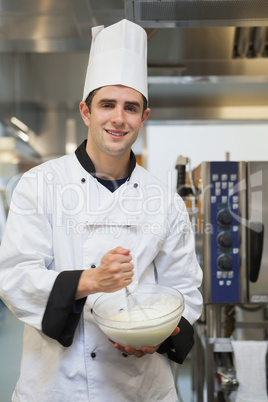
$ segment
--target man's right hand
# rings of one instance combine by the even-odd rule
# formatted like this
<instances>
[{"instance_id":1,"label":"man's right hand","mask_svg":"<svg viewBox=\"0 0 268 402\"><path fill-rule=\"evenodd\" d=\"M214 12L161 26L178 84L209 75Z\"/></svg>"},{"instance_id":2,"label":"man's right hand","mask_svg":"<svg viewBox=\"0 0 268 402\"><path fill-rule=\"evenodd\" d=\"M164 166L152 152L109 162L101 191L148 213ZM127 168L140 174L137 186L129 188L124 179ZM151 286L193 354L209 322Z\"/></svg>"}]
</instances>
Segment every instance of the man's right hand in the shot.
<instances>
[{"instance_id":1,"label":"man's right hand","mask_svg":"<svg viewBox=\"0 0 268 402\"><path fill-rule=\"evenodd\" d=\"M80 299L94 293L102 292L111 293L119 290L129 285L132 281L134 265L131 263L132 257L129 250L122 247L116 247L105 254L102 258L100 265L96 268L83 271L79 281L76 295L76 299Z\"/></svg>"}]
</instances>

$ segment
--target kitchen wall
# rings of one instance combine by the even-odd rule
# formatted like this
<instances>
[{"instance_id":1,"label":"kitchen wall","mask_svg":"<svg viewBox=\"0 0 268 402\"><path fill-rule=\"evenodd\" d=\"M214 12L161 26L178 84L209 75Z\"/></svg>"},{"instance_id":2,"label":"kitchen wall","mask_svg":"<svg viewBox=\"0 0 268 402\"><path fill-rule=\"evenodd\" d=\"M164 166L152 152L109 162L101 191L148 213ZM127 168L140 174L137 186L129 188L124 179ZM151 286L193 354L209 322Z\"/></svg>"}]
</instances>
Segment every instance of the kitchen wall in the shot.
<instances>
[{"instance_id":1,"label":"kitchen wall","mask_svg":"<svg viewBox=\"0 0 268 402\"><path fill-rule=\"evenodd\" d=\"M215 124L190 125L153 125L148 124L146 128L146 166L148 170L166 184L171 185L175 190L176 186L176 172L175 167L177 159L180 155L190 158L191 162L191 167L194 168L203 161L221 160L226 160L226 152L230 152L230 160L268 160L268 124L259 124L223 124L219 125Z\"/></svg>"}]
</instances>

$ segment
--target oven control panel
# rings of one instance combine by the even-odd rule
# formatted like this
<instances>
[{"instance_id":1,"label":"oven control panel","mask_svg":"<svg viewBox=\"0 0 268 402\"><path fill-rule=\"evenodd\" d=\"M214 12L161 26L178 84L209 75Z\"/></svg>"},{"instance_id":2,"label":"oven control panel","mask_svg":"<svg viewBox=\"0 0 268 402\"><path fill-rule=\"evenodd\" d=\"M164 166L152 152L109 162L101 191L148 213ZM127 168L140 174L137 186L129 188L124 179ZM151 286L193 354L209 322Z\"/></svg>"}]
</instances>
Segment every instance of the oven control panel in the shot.
<instances>
[{"instance_id":1,"label":"oven control panel","mask_svg":"<svg viewBox=\"0 0 268 402\"><path fill-rule=\"evenodd\" d=\"M240 298L240 283L239 276L240 266L239 243L239 219L238 162L210 162L210 202L211 206L210 210L211 234L210 254L211 262L211 303L218 303L239 302Z\"/></svg>"}]
</instances>

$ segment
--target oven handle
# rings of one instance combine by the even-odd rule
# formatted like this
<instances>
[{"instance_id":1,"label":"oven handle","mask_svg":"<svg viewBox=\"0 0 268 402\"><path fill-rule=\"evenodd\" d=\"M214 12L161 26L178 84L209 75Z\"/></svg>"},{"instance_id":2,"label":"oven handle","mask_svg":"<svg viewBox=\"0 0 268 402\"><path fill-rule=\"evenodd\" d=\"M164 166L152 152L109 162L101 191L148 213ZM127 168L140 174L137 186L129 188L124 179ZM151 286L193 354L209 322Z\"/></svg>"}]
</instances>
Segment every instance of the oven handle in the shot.
<instances>
[{"instance_id":1,"label":"oven handle","mask_svg":"<svg viewBox=\"0 0 268 402\"><path fill-rule=\"evenodd\" d=\"M258 278L260 269L263 249L264 233L264 225L260 222L250 222L248 227L249 231L249 257L250 255L249 264L249 280L252 282L256 282Z\"/></svg>"}]
</instances>

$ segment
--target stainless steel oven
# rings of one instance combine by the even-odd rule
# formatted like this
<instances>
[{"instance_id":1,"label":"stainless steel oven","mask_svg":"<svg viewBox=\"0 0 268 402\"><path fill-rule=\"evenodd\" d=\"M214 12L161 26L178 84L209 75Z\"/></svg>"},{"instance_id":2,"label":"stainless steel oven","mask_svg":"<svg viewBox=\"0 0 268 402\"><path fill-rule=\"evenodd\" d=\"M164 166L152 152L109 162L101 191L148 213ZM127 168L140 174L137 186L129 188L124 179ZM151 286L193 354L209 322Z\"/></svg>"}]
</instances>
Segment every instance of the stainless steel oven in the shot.
<instances>
[{"instance_id":1,"label":"stainless steel oven","mask_svg":"<svg viewBox=\"0 0 268 402\"><path fill-rule=\"evenodd\" d=\"M185 199L191 213L196 240L196 250L204 276L202 290L204 301L203 315L196 326L196 344L193 354L193 371L195 395L198 402L229 401L230 394L235 393L238 385L233 364L232 338L247 340L268 340L268 162L250 162L216 161L202 163L191 172L191 185L194 191L184 191Z\"/></svg>"},{"instance_id":2,"label":"stainless steel oven","mask_svg":"<svg viewBox=\"0 0 268 402\"><path fill-rule=\"evenodd\" d=\"M268 162L204 162L194 170L194 181L198 189L197 203L200 211L197 230L197 251L204 273L204 286L203 293L205 303L268 303Z\"/></svg>"}]
</instances>

